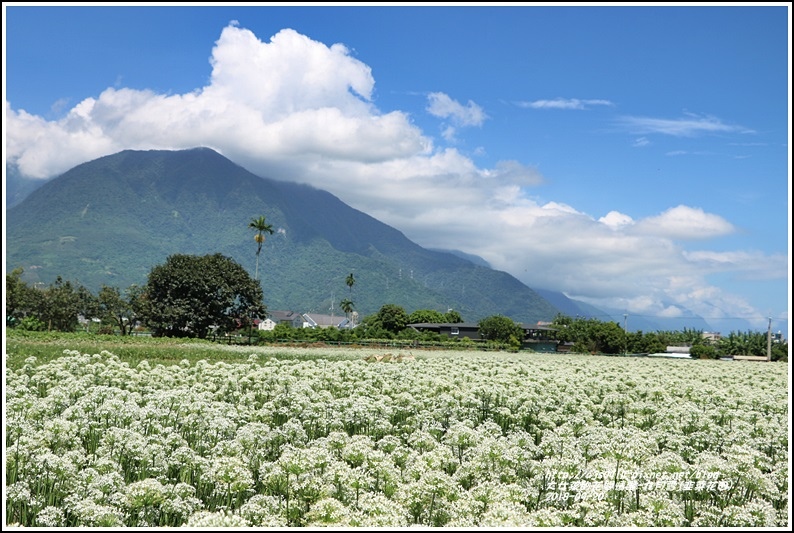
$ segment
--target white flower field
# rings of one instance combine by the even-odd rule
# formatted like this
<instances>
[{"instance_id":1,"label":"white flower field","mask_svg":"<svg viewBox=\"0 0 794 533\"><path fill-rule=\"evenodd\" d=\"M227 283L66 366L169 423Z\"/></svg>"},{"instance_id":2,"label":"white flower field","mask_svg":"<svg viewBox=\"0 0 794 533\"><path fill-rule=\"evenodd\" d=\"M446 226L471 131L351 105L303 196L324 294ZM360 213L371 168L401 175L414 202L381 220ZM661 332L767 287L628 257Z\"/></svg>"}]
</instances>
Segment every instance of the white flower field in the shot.
<instances>
[{"instance_id":1,"label":"white flower field","mask_svg":"<svg viewBox=\"0 0 794 533\"><path fill-rule=\"evenodd\" d=\"M172 366L126 363L108 351L88 355L70 349L51 362L38 364L32 357L22 369L6 372L5 403L6 524L30 527L188 526L193 527L406 527L416 525L442 527L789 527L789 389L787 364L523 353L484 353L437 351L391 354L364 349L237 347L236 362L183 361Z\"/></svg>"}]
</instances>

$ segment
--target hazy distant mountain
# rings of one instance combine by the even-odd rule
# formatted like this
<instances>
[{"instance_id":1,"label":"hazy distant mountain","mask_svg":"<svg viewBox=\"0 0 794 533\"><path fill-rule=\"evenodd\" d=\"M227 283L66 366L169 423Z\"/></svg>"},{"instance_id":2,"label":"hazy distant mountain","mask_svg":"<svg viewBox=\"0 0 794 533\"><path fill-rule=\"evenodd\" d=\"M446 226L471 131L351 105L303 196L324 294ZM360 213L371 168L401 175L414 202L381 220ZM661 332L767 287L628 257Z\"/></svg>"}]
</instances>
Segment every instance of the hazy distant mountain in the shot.
<instances>
[{"instance_id":1,"label":"hazy distant mountain","mask_svg":"<svg viewBox=\"0 0 794 533\"><path fill-rule=\"evenodd\" d=\"M599 308L583 302L568 298L564 293L542 289L534 289L538 294L566 315L573 317L593 318L603 321L615 322L625 327L630 331L680 331L686 328L705 331L721 331L716 329L701 317L688 311L681 317L670 318L632 314L627 311L604 307ZM725 330L726 334L731 330Z\"/></svg>"},{"instance_id":2,"label":"hazy distant mountain","mask_svg":"<svg viewBox=\"0 0 794 533\"><path fill-rule=\"evenodd\" d=\"M268 236L259 258L259 274L269 309L341 313L338 302L349 297L362 317L371 314L387 303L401 305L409 312L418 309L457 310L469 322L499 313L524 323L552 319L559 310L512 276L455 253L427 250L407 239L401 232L347 205L330 193L305 185L277 181L252 174L209 148L179 151L125 151L80 165L45 183L7 211L7 270L22 266L26 282L50 284L57 276L80 283L96 292L103 284L122 288L145 283L149 271L175 253L198 254L222 252L254 273L256 245L248 222L262 214L277 232ZM350 272L356 280L352 290L344 282Z\"/></svg>"},{"instance_id":3,"label":"hazy distant mountain","mask_svg":"<svg viewBox=\"0 0 794 533\"><path fill-rule=\"evenodd\" d=\"M33 191L43 185L47 181L43 179L36 179L26 178L21 175L16 165L10 164L6 164L5 191L5 204L6 209L14 206L19 203Z\"/></svg>"}]
</instances>

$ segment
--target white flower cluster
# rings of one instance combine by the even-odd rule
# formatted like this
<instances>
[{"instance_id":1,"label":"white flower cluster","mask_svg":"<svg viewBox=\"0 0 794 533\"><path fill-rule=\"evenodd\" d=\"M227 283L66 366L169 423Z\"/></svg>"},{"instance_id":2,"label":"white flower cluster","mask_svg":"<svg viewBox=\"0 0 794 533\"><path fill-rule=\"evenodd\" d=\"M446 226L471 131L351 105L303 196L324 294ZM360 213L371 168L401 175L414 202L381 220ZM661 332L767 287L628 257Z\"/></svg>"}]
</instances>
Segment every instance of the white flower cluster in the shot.
<instances>
[{"instance_id":1,"label":"white flower cluster","mask_svg":"<svg viewBox=\"0 0 794 533\"><path fill-rule=\"evenodd\" d=\"M40 366L29 360L20 370L6 373L6 521L24 526L61 527L480 527L782 527L788 525L788 381L784 365L721 365L707 362L529 354L436 352L390 359L390 364L368 364L369 353L344 349L265 348L253 354L248 346L238 362L182 361L169 367L142 362L133 367L108 352L89 355L66 349L61 358ZM206 346L202 350L227 351L227 347Z\"/></svg>"}]
</instances>

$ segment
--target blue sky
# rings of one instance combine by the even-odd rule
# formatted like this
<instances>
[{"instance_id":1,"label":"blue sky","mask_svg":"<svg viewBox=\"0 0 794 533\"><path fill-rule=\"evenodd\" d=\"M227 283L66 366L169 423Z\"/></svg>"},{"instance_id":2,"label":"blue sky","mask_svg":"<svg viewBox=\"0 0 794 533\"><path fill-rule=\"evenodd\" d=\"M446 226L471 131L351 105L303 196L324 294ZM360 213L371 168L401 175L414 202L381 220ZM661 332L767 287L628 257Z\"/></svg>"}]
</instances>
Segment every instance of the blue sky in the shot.
<instances>
[{"instance_id":1,"label":"blue sky","mask_svg":"<svg viewBox=\"0 0 794 533\"><path fill-rule=\"evenodd\" d=\"M177 149L208 145L261 176L312 183L397 229L422 246L474 253L533 287L562 291L573 298L646 316L675 316L688 309L729 331L731 320L746 319L759 328L789 326L791 151L790 4L695 6L456 5L284 6L30 6L4 2L4 82L6 159L37 180L55 176L82 162L125 149Z\"/></svg>"}]
</instances>

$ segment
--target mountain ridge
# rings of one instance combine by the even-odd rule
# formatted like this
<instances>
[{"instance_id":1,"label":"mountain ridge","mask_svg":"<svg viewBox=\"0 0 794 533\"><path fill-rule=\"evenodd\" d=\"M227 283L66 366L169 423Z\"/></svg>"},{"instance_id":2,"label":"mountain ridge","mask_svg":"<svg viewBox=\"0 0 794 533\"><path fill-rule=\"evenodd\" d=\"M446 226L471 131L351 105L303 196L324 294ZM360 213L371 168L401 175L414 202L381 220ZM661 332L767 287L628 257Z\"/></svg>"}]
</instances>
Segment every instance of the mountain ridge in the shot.
<instances>
[{"instance_id":1,"label":"mountain ridge","mask_svg":"<svg viewBox=\"0 0 794 533\"><path fill-rule=\"evenodd\" d=\"M404 306L408 312L417 309L457 310L469 321L500 313L524 323L552 319L558 310L510 274L483 266L451 253L426 249L409 240L403 233L349 206L330 193L314 187L257 176L208 147L185 150L126 150L83 163L41 185L7 212L7 268L23 267L26 282L50 284L57 275L80 283L95 292L104 284L123 289L134 283L143 284L150 269L175 253L199 254L220 252L234 259L252 272L255 260L253 234L246 224L253 218L263 214L277 232L267 237L260 259L259 270L268 308L323 312L349 296L362 316L376 312L386 302ZM352 271L357 281L351 289L346 286L343 279Z\"/></svg>"}]
</instances>

